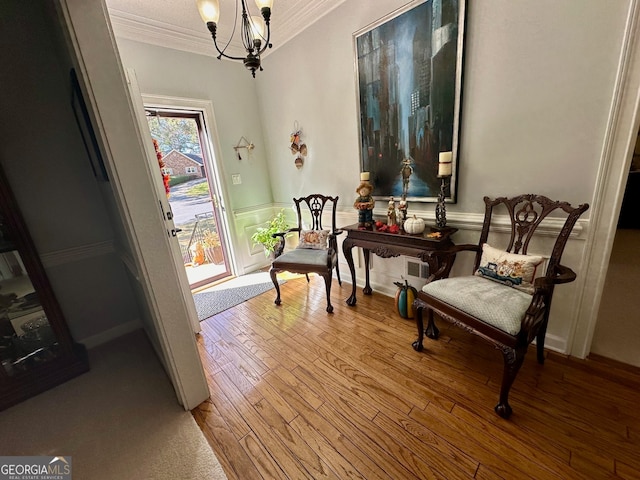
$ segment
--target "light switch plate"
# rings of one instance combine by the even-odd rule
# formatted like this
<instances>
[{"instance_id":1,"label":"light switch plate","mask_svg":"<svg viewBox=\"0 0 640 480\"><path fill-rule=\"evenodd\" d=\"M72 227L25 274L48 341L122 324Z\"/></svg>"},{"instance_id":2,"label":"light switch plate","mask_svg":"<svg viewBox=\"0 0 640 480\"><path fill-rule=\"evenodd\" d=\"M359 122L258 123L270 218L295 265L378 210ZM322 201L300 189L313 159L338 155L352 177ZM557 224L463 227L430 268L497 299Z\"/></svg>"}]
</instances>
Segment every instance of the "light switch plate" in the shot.
<instances>
[{"instance_id":1,"label":"light switch plate","mask_svg":"<svg viewBox=\"0 0 640 480\"><path fill-rule=\"evenodd\" d=\"M234 185L238 185L242 183L240 174L232 174L232 184Z\"/></svg>"}]
</instances>

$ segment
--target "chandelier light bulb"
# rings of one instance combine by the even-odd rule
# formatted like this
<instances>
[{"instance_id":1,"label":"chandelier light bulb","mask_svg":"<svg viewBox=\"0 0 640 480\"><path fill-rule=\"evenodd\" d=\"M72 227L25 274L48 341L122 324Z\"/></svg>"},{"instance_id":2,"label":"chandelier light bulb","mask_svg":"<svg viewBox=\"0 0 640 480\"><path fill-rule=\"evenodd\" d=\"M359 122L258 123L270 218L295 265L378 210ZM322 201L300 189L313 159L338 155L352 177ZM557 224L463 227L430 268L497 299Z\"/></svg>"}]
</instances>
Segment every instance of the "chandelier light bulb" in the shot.
<instances>
[{"instance_id":1,"label":"chandelier light bulb","mask_svg":"<svg viewBox=\"0 0 640 480\"><path fill-rule=\"evenodd\" d=\"M217 24L219 20L220 13L219 0L196 0L198 10L202 19L205 23L212 22Z\"/></svg>"},{"instance_id":2,"label":"chandelier light bulb","mask_svg":"<svg viewBox=\"0 0 640 480\"><path fill-rule=\"evenodd\" d=\"M255 2L257 6L259 9L266 8L272 9L273 5L273 0L255 0Z\"/></svg>"}]
</instances>

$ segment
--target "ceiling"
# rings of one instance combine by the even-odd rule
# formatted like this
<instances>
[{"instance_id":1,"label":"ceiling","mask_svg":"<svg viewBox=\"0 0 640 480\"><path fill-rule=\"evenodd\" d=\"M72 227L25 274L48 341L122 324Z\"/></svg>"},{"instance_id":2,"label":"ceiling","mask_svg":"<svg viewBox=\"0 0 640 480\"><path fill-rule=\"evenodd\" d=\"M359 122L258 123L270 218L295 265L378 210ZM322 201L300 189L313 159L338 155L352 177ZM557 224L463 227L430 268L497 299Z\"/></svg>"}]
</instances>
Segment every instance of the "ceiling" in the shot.
<instances>
[{"instance_id":1,"label":"ceiling","mask_svg":"<svg viewBox=\"0 0 640 480\"><path fill-rule=\"evenodd\" d=\"M196 0L106 0L115 36L138 41L211 56L217 56L210 34L200 17L196 5ZM303 30L347 0L274 0L271 19L271 41L273 48L267 51L263 56L283 45ZM218 44L222 46L228 41L234 26L236 7L236 0L220 0L221 13L217 31ZM242 55L244 51L240 42L239 23L227 53ZM258 15L259 11L253 0L246 0L251 14Z\"/></svg>"}]
</instances>

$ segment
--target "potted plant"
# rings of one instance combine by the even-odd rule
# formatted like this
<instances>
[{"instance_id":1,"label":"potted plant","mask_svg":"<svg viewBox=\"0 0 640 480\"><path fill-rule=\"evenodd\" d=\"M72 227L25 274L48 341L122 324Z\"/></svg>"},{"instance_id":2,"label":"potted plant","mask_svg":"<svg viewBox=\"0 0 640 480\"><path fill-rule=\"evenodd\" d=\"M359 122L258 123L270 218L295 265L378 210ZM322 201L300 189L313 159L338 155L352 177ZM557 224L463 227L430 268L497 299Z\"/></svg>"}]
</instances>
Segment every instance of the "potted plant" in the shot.
<instances>
[{"instance_id":1,"label":"potted plant","mask_svg":"<svg viewBox=\"0 0 640 480\"><path fill-rule=\"evenodd\" d=\"M211 263L217 264L218 265L224 263L224 257L218 232L213 232L207 229L208 230L204 230L203 235L202 245L204 249L207 260Z\"/></svg>"},{"instance_id":2,"label":"potted plant","mask_svg":"<svg viewBox=\"0 0 640 480\"><path fill-rule=\"evenodd\" d=\"M273 255L276 248L283 239L282 237L273 237L273 233L281 233L286 231L289 227L284 214L284 209L283 209L271 219L266 227L259 227L256 232L252 235L251 239L254 245L259 244L263 245L265 252L265 256Z\"/></svg>"}]
</instances>

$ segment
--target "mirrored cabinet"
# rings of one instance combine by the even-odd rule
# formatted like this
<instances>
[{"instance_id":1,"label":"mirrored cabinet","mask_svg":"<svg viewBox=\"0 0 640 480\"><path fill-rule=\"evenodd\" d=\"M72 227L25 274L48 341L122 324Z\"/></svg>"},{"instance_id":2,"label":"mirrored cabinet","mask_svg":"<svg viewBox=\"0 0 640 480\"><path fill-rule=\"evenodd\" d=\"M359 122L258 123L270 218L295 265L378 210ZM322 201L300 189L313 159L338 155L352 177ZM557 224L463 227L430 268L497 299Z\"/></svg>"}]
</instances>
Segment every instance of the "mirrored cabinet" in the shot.
<instances>
[{"instance_id":1,"label":"mirrored cabinet","mask_svg":"<svg viewBox=\"0 0 640 480\"><path fill-rule=\"evenodd\" d=\"M0 410L4 409L80 374L89 369L86 352L83 346L74 342L55 297L4 173L0 170L0 384Z\"/></svg>"}]
</instances>

